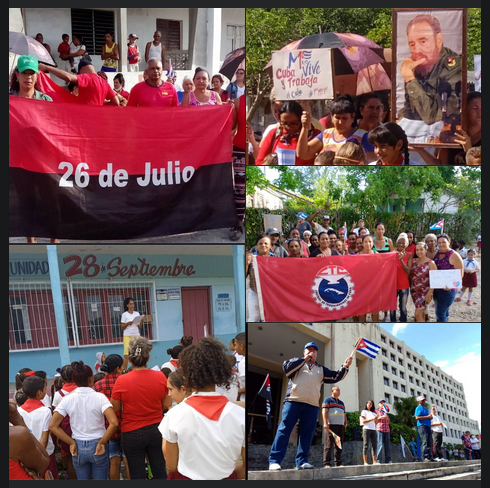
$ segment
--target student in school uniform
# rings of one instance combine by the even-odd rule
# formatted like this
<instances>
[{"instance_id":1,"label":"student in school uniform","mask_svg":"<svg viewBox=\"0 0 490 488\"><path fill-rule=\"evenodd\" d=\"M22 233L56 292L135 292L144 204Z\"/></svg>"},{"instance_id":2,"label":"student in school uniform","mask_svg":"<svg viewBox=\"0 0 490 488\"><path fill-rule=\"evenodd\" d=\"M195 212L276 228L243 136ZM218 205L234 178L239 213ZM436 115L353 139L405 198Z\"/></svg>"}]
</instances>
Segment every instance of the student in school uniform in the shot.
<instances>
[{"instance_id":1,"label":"student in school uniform","mask_svg":"<svg viewBox=\"0 0 490 488\"><path fill-rule=\"evenodd\" d=\"M239 460L245 460L245 410L215 391L216 385L228 387L231 380L231 371L224 347L220 342L211 337L205 337L183 351L179 357L186 389L193 393L166 413L159 427L163 440L163 450L168 471L173 474L172 479L208 480L245 479L245 465Z\"/></svg>"}]
</instances>

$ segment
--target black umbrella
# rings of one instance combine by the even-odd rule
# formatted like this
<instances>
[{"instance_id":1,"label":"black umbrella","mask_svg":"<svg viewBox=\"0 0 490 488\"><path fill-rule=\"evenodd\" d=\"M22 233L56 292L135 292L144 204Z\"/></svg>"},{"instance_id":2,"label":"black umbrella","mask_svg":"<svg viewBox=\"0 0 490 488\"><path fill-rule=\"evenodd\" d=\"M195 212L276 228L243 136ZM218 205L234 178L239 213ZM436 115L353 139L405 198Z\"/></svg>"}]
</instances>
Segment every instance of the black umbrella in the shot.
<instances>
[{"instance_id":1,"label":"black umbrella","mask_svg":"<svg viewBox=\"0 0 490 488\"><path fill-rule=\"evenodd\" d=\"M51 55L43 45L34 39L22 33L13 31L9 31L9 52L21 55L29 55L35 57L38 61L51 66L57 67L57 64Z\"/></svg>"},{"instance_id":2,"label":"black umbrella","mask_svg":"<svg viewBox=\"0 0 490 488\"><path fill-rule=\"evenodd\" d=\"M219 72L225 76L230 80L232 79L236 71L245 58L245 47L241 47L243 48L236 49L227 54L223 62Z\"/></svg>"}]
</instances>

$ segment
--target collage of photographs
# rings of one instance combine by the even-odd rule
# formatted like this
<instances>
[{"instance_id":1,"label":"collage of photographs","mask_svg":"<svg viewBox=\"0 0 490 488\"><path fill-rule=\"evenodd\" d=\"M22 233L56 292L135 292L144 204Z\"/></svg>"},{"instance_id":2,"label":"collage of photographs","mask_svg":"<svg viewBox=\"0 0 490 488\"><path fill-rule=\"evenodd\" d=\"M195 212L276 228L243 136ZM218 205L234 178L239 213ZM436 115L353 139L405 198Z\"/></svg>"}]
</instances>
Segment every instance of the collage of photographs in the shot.
<instances>
[{"instance_id":1,"label":"collage of photographs","mask_svg":"<svg viewBox=\"0 0 490 488\"><path fill-rule=\"evenodd\" d=\"M9 480L481 480L481 8L9 8Z\"/></svg>"}]
</instances>

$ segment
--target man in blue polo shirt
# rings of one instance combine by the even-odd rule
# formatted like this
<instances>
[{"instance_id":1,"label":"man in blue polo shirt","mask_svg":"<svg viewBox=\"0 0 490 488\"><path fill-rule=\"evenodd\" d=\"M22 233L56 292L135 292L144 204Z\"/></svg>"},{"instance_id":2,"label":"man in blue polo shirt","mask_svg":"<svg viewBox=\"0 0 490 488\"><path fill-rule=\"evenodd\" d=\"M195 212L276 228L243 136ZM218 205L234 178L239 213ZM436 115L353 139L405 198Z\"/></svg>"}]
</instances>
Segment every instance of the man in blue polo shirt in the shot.
<instances>
[{"instance_id":1,"label":"man in blue polo shirt","mask_svg":"<svg viewBox=\"0 0 490 488\"><path fill-rule=\"evenodd\" d=\"M417 421L417 429L419 434L421 446L421 452L424 462L428 462L433 461L431 450L432 445L431 424L432 415L425 406L426 401L425 396L422 395L416 398L419 404L415 411L415 417Z\"/></svg>"},{"instance_id":2,"label":"man in blue polo shirt","mask_svg":"<svg viewBox=\"0 0 490 488\"><path fill-rule=\"evenodd\" d=\"M290 380L284 402L282 413L282 420L278 428L271 450L269 458L269 470L274 471L281 470L281 463L285 456L291 432L299 420L301 425L296 458L296 469L313 469L312 465L308 463L308 457L318 418L320 394L323 383L336 383L344 379L352 362L352 358L348 357L338 371L332 371L316 362L318 350L318 346L312 341L304 345L303 357L289 359L283 363L283 370Z\"/></svg>"}]
</instances>

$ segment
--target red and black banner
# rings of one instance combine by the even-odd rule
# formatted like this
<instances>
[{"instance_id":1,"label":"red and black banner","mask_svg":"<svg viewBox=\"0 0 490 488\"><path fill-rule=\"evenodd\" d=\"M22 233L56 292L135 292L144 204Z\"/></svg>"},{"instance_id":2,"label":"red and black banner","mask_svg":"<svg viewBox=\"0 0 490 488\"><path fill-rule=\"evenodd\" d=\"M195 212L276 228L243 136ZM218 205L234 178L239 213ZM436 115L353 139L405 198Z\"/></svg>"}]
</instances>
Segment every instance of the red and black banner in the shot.
<instances>
[{"instance_id":1,"label":"red and black banner","mask_svg":"<svg viewBox=\"0 0 490 488\"><path fill-rule=\"evenodd\" d=\"M87 240L122 239L168 235L234 226L237 221L233 187L231 130L232 130L231 106L179 107L141 107L93 106L32 100L9 96L9 237L29 236Z\"/></svg>"}]
</instances>

